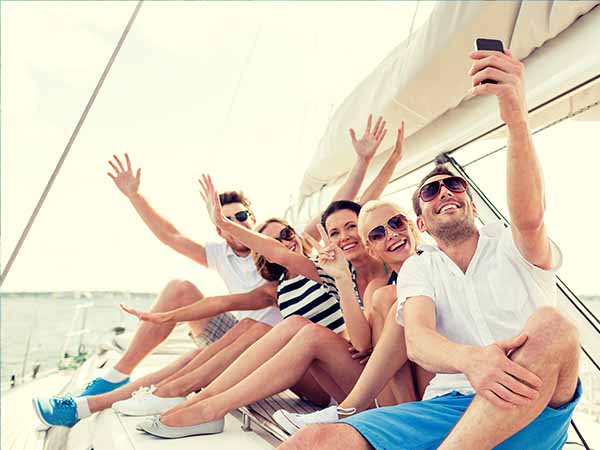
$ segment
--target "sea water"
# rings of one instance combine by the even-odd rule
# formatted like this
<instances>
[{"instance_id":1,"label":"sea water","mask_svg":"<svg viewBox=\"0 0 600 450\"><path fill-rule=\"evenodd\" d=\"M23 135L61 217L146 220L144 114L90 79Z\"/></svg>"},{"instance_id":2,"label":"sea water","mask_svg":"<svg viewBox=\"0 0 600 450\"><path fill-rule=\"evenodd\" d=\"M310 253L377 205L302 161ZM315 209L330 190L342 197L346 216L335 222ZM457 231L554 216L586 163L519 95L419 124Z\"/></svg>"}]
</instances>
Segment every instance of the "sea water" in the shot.
<instances>
[{"instance_id":1,"label":"sea water","mask_svg":"<svg viewBox=\"0 0 600 450\"><path fill-rule=\"evenodd\" d=\"M126 303L138 310L148 311L157 295L150 293L110 292L41 292L37 293L1 293L1 374L2 390L7 389L12 375L21 376L28 338L31 332L31 341L24 375L29 376L35 364L40 364L40 373L57 368L67 333L81 329L83 325L82 313L74 323L73 318L77 305L90 303L94 306L80 311L87 311L85 326L91 332L82 337L73 337L66 351L72 355L77 353L81 345L81 350L92 351L98 344L111 336L115 327L120 326L129 331L135 330L139 320L119 309L119 303ZM582 358L580 374L584 388L584 393L579 409L600 422L600 373L589 362L586 358ZM580 296L586 305L596 316L600 318L600 296Z\"/></svg>"},{"instance_id":2,"label":"sea water","mask_svg":"<svg viewBox=\"0 0 600 450\"><path fill-rule=\"evenodd\" d=\"M118 326L123 326L129 331L134 330L138 322L136 318L122 311L118 305L124 302L137 309L149 311L156 294L146 293L108 292L38 292L36 293L1 293L1 337L0 350L2 391L6 388L12 375L21 376L29 337L31 336L25 371L26 376L30 375L35 364L40 364L40 373L58 368L61 350L70 331L80 331L83 326L91 332L81 337L77 336L72 337L66 352L74 356L80 351L93 351L96 345L113 334L113 329ZM80 309L78 319L73 321L77 305L92 304L89 308Z\"/></svg>"}]
</instances>

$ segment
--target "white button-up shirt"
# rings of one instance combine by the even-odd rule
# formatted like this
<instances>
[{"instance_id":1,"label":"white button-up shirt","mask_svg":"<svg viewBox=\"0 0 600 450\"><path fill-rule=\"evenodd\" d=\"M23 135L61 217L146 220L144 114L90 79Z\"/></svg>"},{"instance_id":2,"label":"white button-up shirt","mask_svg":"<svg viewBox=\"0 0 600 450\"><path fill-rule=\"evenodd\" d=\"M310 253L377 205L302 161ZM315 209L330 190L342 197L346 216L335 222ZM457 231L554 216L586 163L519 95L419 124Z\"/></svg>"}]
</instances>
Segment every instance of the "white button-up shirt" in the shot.
<instances>
[{"instance_id":1,"label":"white button-up shirt","mask_svg":"<svg viewBox=\"0 0 600 450\"><path fill-rule=\"evenodd\" d=\"M257 270L251 255L241 257L235 254L232 248L224 242L214 242L205 244L208 267L217 271L225 283L230 293L235 294L247 292L256 289L267 281L261 277ZM238 319L249 318L274 326L283 319L278 307L270 306L259 310L239 311L235 312Z\"/></svg>"},{"instance_id":2,"label":"white button-up shirt","mask_svg":"<svg viewBox=\"0 0 600 450\"><path fill-rule=\"evenodd\" d=\"M524 327L529 316L537 309L543 306L555 306L557 302L555 271L560 267L562 260L560 249L552 241L553 270L543 270L527 262L520 253L513 240L510 228L505 228L502 223L497 222L482 227L475 253L465 274L445 253L435 246L423 246L421 255L411 257L403 265L399 273L397 284L398 301L397 322L403 326L403 307L408 297L425 296L432 299L435 306L437 331L451 341L459 344L483 346L518 335ZM426 389L424 399L440 396L455 390L465 394L475 392L464 374L437 374Z\"/></svg>"}]
</instances>

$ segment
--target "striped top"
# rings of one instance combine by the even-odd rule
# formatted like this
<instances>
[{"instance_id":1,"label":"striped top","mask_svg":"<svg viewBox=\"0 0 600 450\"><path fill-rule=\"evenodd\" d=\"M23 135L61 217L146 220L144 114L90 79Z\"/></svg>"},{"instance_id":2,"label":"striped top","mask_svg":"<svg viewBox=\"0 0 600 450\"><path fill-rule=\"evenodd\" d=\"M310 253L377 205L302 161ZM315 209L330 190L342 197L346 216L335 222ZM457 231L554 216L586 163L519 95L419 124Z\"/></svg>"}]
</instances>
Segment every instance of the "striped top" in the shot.
<instances>
[{"instance_id":1,"label":"striped top","mask_svg":"<svg viewBox=\"0 0 600 450\"><path fill-rule=\"evenodd\" d=\"M317 269L322 280L322 284L300 275L290 279L280 278L278 288L278 302L280 310L284 318L294 315L301 315L312 322L326 327L338 334L345 330L345 323L340 304L339 293L332 277L327 274L318 264ZM354 287L356 292L355 274L352 269Z\"/></svg>"}]
</instances>

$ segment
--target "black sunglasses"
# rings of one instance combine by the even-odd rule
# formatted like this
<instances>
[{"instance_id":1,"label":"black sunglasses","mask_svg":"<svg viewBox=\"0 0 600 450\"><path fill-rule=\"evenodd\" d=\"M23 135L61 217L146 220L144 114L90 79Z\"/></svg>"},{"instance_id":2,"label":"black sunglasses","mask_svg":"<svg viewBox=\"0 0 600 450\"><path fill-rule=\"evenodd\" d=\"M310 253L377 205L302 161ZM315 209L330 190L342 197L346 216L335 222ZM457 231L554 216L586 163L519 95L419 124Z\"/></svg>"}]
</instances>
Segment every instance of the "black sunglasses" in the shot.
<instances>
[{"instance_id":1,"label":"black sunglasses","mask_svg":"<svg viewBox=\"0 0 600 450\"><path fill-rule=\"evenodd\" d=\"M236 213L232 216L226 216L226 218L232 221L235 219L235 221L242 223L246 221L251 215L250 211L245 210L247 211L240 211Z\"/></svg>"},{"instance_id":2,"label":"black sunglasses","mask_svg":"<svg viewBox=\"0 0 600 450\"><path fill-rule=\"evenodd\" d=\"M387 232L386 228L390 227L389 228L394 231L404 231L407 227L406 218L403 214L399 214L394 216L387 221L387 224L377 226L370 231L367 236L368 240L372 242L376 242L380 241L386 237Z\"/></svg>"},{"instance_id":3,"label":"black sunglasses","mask_svg":"<svg viewBox=\"0 0 600 450\"><path fill-rule=\"evenodd\" d=\"M419 192L419 198L425 202L431 201L437 197L441 189L442 183L449 191L456 193L461 193L466 191L467 187L467 181L457 175L442 179L430 182L422 186Z\"/></svg>"},{"instance_id":4,"label":"black sunglasses","mask_svg":"<svg viewBox=\"0 0 600 450\"><path fill-rule=\"evenodd\" d=\"M295 231L289 226L285 226L280 232L278 237L275 237L276 240L280 242L285 241L290 241L294 239L296 235Z\"/></svg>"}]
</instances>

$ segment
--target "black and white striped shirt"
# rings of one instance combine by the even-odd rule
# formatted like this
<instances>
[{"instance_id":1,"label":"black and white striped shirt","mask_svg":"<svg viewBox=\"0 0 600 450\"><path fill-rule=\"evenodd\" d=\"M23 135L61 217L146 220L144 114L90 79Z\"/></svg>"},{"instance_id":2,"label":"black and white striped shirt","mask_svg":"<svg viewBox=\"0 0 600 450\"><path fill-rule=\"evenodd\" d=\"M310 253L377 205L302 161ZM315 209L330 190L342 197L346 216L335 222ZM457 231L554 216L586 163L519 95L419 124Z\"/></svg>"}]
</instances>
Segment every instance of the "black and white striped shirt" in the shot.
<instances>
[{"instance_id":1,"label":"black and white striped shirt","mask_svg":"<svg viewBox=\"0 0 600 450\"><path fill-rule=\"evenodd\" d=\"M300 315L313 322L326 327L338 334L345 330L345 323L340 304L339 294L333 278L317 265L317 269L322 280L322 284L300 275L290 279L280 279L278 287L278 302L280 310L284 318L293 315ZM356 290L354 271L352 271L354 285Z\"/></svg>"}]
</instances>

